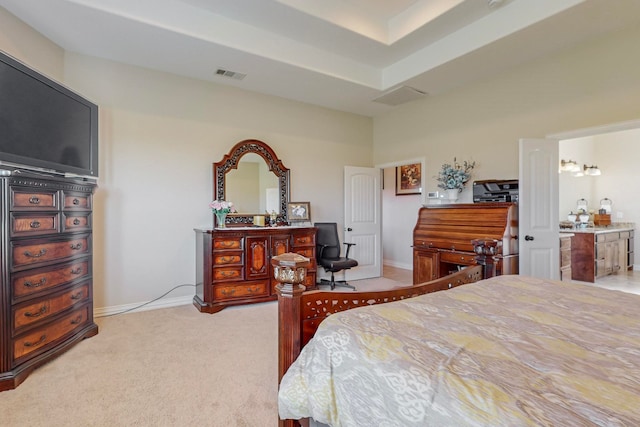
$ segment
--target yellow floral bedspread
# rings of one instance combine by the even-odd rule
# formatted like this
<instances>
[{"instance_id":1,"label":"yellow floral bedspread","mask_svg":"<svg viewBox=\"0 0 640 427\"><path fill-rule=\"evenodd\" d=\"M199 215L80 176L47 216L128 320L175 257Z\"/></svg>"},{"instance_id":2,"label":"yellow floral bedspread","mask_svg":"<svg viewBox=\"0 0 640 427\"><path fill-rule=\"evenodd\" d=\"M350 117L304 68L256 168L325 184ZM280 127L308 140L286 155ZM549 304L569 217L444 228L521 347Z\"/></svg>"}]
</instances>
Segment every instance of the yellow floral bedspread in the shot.
<instances>
[{"instance_id":1,"label":"yellow floral bedspread","mask_svg":"<svg viewBox=\"0 0 640 427\"><path fill-rule=\"evenodd\" d=\"M403 301L355 309L332 315L321 324L316 334L283 378L279 393L279 412L281 419L309 417L332 426L402 427L415 426L640 426L640 296L583 285L547 281L519 276L501 276L487 280Z\"/></svg>"}]
</instances>

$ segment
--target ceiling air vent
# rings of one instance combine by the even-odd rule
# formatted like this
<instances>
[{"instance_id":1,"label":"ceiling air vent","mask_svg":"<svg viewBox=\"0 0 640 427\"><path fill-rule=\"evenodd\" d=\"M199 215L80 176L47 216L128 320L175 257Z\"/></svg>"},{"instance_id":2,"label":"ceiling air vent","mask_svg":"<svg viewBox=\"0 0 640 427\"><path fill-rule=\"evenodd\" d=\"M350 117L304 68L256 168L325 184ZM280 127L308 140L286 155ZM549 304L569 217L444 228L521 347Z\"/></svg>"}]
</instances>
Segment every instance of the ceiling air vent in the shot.
<instances>
[{"instance_id":1,"label":"ceiling air vent","mask_svg":"<svg viewBox=\"0 0 640 427\"><path fill-rule=\"evenodd\" d=\"M228 70L220 68L219 68L215 71L215 75L225 77L231 78L237 80L243 80L246 76L246 74L241 73Z\"/></svg>"}]
</instances>

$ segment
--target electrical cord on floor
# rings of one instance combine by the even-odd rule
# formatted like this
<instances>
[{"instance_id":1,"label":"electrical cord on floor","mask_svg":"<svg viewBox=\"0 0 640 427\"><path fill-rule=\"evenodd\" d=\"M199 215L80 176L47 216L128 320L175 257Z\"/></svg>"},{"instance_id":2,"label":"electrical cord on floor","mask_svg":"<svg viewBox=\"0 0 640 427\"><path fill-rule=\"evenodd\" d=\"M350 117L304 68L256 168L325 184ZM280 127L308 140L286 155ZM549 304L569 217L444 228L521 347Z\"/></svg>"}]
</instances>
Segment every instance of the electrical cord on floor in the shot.
<instances>
[{"instance_id":1,"label":"electrical cord on floor","mask_svg":"<svg viewBox=\"0 0 640 427\"><path fill-rule=\"evenodd\" d=\"M147 302L141 304L135 307L119 312L108 314L99 317L109 317L122 314L127 313L131 311L136 310L149 304L159 300L178 288L185 287L194 287L197 285L189 284L181 284L183 285L178 285L156 298Z\"/></svg>"}]
</instances>

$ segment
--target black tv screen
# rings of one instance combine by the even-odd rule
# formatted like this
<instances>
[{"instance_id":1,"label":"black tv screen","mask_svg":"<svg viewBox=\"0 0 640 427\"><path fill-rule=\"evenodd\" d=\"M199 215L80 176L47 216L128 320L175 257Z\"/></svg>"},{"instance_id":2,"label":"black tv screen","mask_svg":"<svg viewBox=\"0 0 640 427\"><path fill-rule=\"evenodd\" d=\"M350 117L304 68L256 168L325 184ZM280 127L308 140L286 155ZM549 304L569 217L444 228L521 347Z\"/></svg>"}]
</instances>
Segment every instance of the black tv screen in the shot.
<instances>
[{"instance_id":1,"label":"black tv screen","mask_svg":"<svg viewBox=\"0 0 640 427\"><path fill-rule=\"evenodd\" d=\"M0 53L0 164L54 173L98 177L98 106L67 88L44 76L7 55Z\"/></svg>"}]
</instances>

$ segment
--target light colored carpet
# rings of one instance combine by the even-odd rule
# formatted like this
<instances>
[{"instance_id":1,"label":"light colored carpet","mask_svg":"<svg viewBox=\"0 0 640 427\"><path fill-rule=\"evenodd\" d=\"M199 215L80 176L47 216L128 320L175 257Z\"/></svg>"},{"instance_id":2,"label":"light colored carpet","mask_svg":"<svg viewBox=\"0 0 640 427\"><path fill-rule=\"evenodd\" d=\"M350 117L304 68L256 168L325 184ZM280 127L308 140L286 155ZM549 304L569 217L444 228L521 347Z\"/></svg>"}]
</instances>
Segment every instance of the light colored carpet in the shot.
<instances>
[{"instance_id":1,"label":"light colored carpet","mask_svg":"<svg viewBox=\"0 0 640 427\"><path fill-rule=\"evenodd\" d=\"M191 305L127 314L97 319L100 330L98 335L83 341L61 356L34 371L17 389L0 393L0 427L111 426L271 426L277 426L277 303L271 302L228 308L212 315L200 313ZM374 279L366 281L354 281L359 290L387 289L401 284L387 279Z\"/></svg>"},{"instance_id":2,"label":"light colored carpet","mask_svg":"<svg viewBox=\"0 0 640 427\"><path fill-rule=\"evenodd\" d=\"M357 292L366 292L386 290L407 286L411 286L411 284L403 284L397 281L382 277L377 278L361 280L357 280L349 281L349 284L355 286ZM335 290L338 291L347 291L349 289L336 287ZM320 290L329 290L327 286L323 286Z\"/></svg>"}]
</instances>

